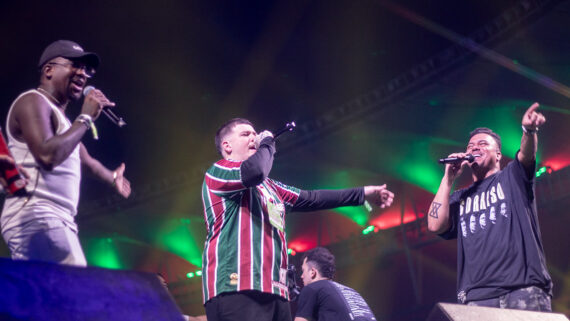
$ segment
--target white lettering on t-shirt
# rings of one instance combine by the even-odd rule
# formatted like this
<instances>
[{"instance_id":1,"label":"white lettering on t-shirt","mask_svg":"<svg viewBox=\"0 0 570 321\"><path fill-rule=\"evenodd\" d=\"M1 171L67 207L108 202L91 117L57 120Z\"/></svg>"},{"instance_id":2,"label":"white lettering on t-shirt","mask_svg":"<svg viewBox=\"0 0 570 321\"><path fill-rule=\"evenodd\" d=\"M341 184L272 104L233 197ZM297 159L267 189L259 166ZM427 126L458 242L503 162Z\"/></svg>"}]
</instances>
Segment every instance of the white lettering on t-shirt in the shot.
<instances>
[{"instance_id":1,"label":"white lettering on t-shirt","mask_svg":"<svg viewBox=\"0 0 570 321\"><path fill-rule=\"evenodd\" d=\"M495 190L495 186L492 186L490 190L491 199L491 203L494 204L497 202L497 196Z\"/></svg>"},{"instance_id":2,"label":"white lettering on t-shirt","mask_svg":"<svg viewBox=\"0 0 570 321\"><path fill-rule=\"evenodd\" d=\"M502 188L500 183L498 183L497 186L497 193L498 197L500 200L504 200L505 198L505 196Z\"/></svg>"},{"instance_id":3,"label":"white lettering on t-shirt","mask_svg":"<svg viewBox=\"0 0 570 321\"><path fill-rule=\"evenodd\" d=\"M496 182L491 186L487 187L484 191L464 197L459 200L459 211L460 217L466 216L459 223L464 237L468 237L470 234L474 234L481 230L485 230L488 226L489 220L492 224L496 224L498 214L508 218L508 209L505 201L506 197L505 193L500 182Z\"/></svg>"},{"instance_id":4,"label":"white lettering on t-shirt","mask_svg":"<svg viewBox=\"0 0 570 321\"><path fill-rule=\"evenodd\" d=\"M333 285L334 284L344 300L347 306L349 313L349 317L353 320L357 317L362 318L368 320L376 320L370 309L362 297L354 290L350 288L336 282L332 281Z\"/></svg>"},{"instance_id":5,"label":"white lettering on t-shirt","mask_svg":"<svg viewBox=\"0 0 570 321\"><path fill-rule=\"evenodd\" d=\"M484 210L488 207L487 206L485 202L485 194L487 193L483 192L480 197L480 207L479 205L480 210Z\"/></svg>"}]
</instances>

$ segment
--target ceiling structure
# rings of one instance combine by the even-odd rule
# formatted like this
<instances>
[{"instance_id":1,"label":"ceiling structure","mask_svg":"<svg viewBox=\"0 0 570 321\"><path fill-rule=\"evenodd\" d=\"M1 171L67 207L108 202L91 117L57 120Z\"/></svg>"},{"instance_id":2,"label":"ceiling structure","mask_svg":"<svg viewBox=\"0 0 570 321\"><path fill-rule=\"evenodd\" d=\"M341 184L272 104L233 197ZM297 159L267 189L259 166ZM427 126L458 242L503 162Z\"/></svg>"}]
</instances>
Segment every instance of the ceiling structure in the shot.
<instances>
[{"instance_id":1,"label":"ceiling structure","mask_svg":"<svg viewBox=\"0 0 570 321\"><path fill-rule=\"evenodd\" d=\"M276 130L293 120L299 127L280 138L271 177L304 189L337 188L386 183L396 195L395 205L388 209L344 208L314 213L290 213L287 222L289 247L297 253L318 245L332 245L362 234L362 230L373 224L377 232L423 218L443 173L436 159L464 149L470 129L489 126L502 136L504 156L512 160L520 143L522 114L536 100L548 121L541 129L538 162L553 172L570 165L570 109L567 89L563 84L570 84L570 1L525 0L479 1L397 1L398 5L385 1L170 1L158 3L126 1L51 2L41 1L3 2L0 7L7 17L0 21L3 43L2 59L6 65L1 77L0 105L5 116L11 102L20 92L37 85L36 61L44 47L55 39L72 39L100 55L102 63L92 83L118 104L116 111L129 125L121 130L104 118L97 121L101 139L96 142L87 136L83 140L91 154L112 168L125 161L134 192L129 200L121 200L98 182L87 177L83 181L79 216L80 235L90 265L162 272L171 282L184 281L188 273L199 270L205 231L199 190L205 170L218 159L212 139L218 126L232 117L246 117L260 129ZM70 119L80 111L78 102L69 111ZM469 182L465 174L458 185ZM1 255L9 255L4 246Z\"/></svg>"}]
</instances>

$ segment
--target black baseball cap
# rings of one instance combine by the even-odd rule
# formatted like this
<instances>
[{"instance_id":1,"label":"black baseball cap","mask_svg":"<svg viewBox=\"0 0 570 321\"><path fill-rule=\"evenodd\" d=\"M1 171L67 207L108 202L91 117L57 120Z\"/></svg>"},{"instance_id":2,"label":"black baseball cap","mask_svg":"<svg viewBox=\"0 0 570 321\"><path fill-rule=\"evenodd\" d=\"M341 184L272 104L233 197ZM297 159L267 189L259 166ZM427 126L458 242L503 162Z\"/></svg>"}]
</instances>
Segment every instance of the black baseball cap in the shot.
<instances>
[{"instance_id":1,"label":"black baseball cap","mask_svg":"<svg viewBox=\"0 0 570 321\"><path fill-rule=\"evenodd\" d=\"M79 60L83 62L87 65L95 69L99 66L100 60L96 53L90 52L85 52L82 47L78 44L72 41L66 40L58 40L53 42L45 48L40 58L38 66L40 68L46 63L52 59L57 57L61 57L73 60Z\"/></svg>"}]
</instances>

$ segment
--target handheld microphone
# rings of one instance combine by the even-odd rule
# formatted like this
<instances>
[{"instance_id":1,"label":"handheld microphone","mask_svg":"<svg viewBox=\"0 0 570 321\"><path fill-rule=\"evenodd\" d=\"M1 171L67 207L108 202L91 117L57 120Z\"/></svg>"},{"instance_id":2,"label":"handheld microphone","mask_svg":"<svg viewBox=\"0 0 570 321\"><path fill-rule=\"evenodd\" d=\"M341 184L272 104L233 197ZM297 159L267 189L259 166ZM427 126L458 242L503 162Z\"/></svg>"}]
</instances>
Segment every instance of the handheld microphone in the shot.
<instances>
[{"instance_id":1,"label":"handheld microphone","mask_svg":"<svg viewBox=\"0 0 570 321\"><path fill-rule=\"evenodd\" d=\"M274 135L274 140L278 138L277 137L284 133L289 131L293 131L293 130L296 126L295 122L291 122L284 125L286 126L277 131Z\"/></svg>"},{"instance_id":2,"label":"handheld microphone","mask_svg":"<svg viewBox=\"0 0 570 321\"><path fill-rule=\"evenodd\" d=\"M290 298L292 301L296 301L297 298L300 293L301 289L297 282L297 272L294 265L293 264L289 264L287 270L286 276L288 282L287 282L289 290L289 294Z\"/></svg>"},{"instance_id":3,"label":"handheld microphone","mask_svg":"<svg viewBox=\"0 0 570 321\"><path fill-rule=\"evenodd\" d=\"M119 127L123 127L127 124L123 119L123 118L118 116L110 109L106 107L102 109L103 114ZM83 95L85 96L89 94L89 92L90 92L96 88L92 86L86 86L83 91Z\"/></svg>"},{"instance_id":4,"label":"handheld microphone","mask_svg":"<svg viewBox=\"0 0 570 321\"><path fill-rule=\"evenodd\" d=\"M465 160L466 160L470 163L471 163L475 160L475 156L471 154L468 154L464 157L450 157L439 159L438 163L442 164L455 163L459 163Z\"/></svg>"}]
</instances>

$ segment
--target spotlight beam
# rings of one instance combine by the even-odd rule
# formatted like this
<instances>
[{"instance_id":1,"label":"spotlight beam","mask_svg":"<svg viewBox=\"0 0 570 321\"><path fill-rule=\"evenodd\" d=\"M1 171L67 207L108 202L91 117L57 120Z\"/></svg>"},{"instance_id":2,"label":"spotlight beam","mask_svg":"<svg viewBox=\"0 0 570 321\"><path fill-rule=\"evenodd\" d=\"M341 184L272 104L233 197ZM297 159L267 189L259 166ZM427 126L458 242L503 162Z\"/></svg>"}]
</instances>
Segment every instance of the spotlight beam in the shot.
<instances>
[{"instance_id":1,"label":"spotlight beam","mask_svg":"<svg viewBox=\"0 0 570 321\"><path fill-rule=\"evenodd\" d=\"M528 67L524 66L505 56L497 52L487 48L476 42L472 38L465 37L405 8L392 2L384 0L377 1L382 5L398 15L438 35L470 50L482 57L487 59L503 67L521 75L570 99L570 87L556 81Z\"/></svg>"}]
</instances>

